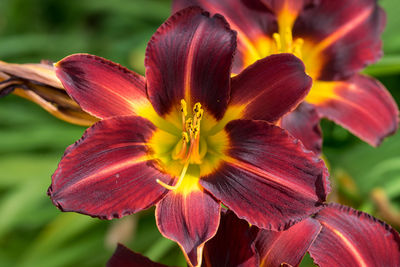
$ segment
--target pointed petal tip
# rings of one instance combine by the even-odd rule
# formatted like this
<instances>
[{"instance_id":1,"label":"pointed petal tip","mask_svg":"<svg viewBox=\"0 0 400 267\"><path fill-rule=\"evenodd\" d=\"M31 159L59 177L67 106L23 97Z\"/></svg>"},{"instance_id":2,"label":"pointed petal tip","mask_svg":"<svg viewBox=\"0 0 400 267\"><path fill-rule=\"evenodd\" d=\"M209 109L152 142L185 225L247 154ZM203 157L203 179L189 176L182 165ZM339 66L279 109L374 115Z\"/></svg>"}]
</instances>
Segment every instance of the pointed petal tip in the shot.
<instances>
[{"instance_id":1,"label":"pointed petal tip","mask_svg":"<svg viewBox=\"0 0 400 267\"><path fill-rule=\"evenodd\" d=\"M211 17L209 13L198 7L189 7L174 14L163 24L159 28L150 40L146 49L145 61L147 82L147 91L150 100L158 114L163 116L171 111L174 105L179 105L179 100L184 99L188 102L200 102L217 119L223 116L227 107L230 90L230 74L233 56L236 45L236 33L230 29L229 25L223 17L217 14Z\"/></svg>"},{"instance_id":2,"label":"pointed petal tip","mask_svg":"<svg viewBox=\"0 0 400 267\"><path fill-rule=\"evenodd\" d=\"M131 115L138 114L140 108L146 105L150 105L147 99L144 77L118 64L103 58L94 55L86 54L72 54L57 62L55 70L57 76L70 96L80 105L83 110L99 118L104 118L116 116Z\"/></svg>"}]
</instances>

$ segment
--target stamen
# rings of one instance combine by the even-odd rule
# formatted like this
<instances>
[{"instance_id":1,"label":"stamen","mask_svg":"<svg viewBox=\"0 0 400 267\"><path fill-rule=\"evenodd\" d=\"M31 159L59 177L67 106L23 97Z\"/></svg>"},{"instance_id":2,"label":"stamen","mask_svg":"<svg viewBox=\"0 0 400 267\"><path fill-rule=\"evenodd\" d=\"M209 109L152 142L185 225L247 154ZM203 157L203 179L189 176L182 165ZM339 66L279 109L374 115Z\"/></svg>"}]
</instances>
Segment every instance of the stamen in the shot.
<instances>
[{"instance_id":1,"label":"stamen","mask_svg":"<svg viewBox=\"0 0 400 267\"><path fill-rule=\"evenodd\" d=\"M302 58L302 54L301 49L304 43L304 40L301 38L297 38L294 43L293 48L293 54L300 58Z\"/></svg>"},{"instance_id":2,"label":"stamen","mask_svg":"<svg viewBox=\"0 0 400 267\"><path fill-rule=\"evenodd\" d=\"M282 51L281 40L280 35L278 33L274 33L273 35L273 39L274 39L277 50L277 52L281 52Z\"/></svg>"},{"instance_id":3,"label":"stamen","mask_svg":"<svg viewBox=\"0 0 400 267\"><path fill-rule=\"evenodd\" d=\"M181 111L186 118L187 115L187 104L185 100L183 99L181 99Z\"/></svg>"},{"instance_id":4,"label":"stamen","mask_svg":"<svg viewBox=\"0 0 400 267\"><path fill-rule=\"evenodd\" d=\"M201 105L198 101L194 106L193 109L194 114L196 114L202 110Z\"/></svg>"},{"instance_id":5,"label":"stamen","mask_svg":"<svg viewBox=\"0 0 400 267\"><path fill-rule=\"evenodd\" d=\"M181 99L181 110L182 124L183 131L186 131L186 123L187 109L187 105L185 100L183 99Z\"/></svg>"}]
</instances>

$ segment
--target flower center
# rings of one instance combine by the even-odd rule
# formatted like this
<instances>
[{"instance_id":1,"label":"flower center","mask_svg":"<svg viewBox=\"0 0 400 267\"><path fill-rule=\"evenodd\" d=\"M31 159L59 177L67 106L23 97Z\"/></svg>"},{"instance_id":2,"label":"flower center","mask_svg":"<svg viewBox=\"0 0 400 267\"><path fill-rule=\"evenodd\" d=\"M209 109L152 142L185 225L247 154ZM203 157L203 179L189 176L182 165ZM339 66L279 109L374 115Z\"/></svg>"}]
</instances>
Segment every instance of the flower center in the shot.
<instances>
[{"instance_id":1,"label":"flower center","mask_svg":"<svg viewBox=\"0 0 400 267\"><path fill-rule=\"evenodd\" d=\"M182 122L182 136L180 141L176 145L172 151L172 159L180 161L183 165L181 173L177 181L174 186L168 185L157 179L156 181L162 186L170 190L174 190L178 188L182 182L185 175L190 164L201 164L206 150L206 145L204 141L203 149L200 149L200 126L204 111L200 103L198 101L193 107L193 117L188 116L186 100L181 99L181 106L180 110Z\"/></svg>"},{"instance_id":2,"label":"flower center","mask_svg":"<svg viewBox=\"0 0 400 267\"><path fill-rule=\"evenodd\" d=\"M290 27L285 27L278 33L274 33L273 36L275 46L275 53L291 53L300 58L301 59L302 58L302 54L301 52L304 41L302 38L298 38L295 40L293 40L292 31Z\"/></svg>"}]
</instances>

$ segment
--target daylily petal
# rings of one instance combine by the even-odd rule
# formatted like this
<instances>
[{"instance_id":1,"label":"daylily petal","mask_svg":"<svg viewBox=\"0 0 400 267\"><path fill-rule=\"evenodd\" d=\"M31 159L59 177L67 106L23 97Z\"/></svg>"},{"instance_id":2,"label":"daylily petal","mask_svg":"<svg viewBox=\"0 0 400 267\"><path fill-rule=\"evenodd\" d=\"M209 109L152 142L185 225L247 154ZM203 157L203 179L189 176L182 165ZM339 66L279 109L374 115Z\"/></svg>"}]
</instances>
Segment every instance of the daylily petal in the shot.
<instances>
[{"instance_id":1,"label":"daylily petal","mask_svg":"<svg viewBox=\"0 0 400 267\"><path fill-rule=\"evenodd\" d=\"M400 237L398 233L388 225L366 213L344 206L337 204L329 204L326 208L322 209L314 218L322 224L322 230L309 250L309 252L315 263L322 267L349 266L380 266L391 267L400 266Z\"/></svg>"},{"instance_id":2,"label":"daylily petal","mask_svg":"<svg viewBox=\"0 0 400 267\"><path fill-rule=\"evenodd\" d=\"M265 120L269 122L275 122L288 112L294 109L303 99L308 93L312 83L311 78L304 73L304 64L296 57L290 54L280 54L278 55L273 55L258 61L244 70L244 71L232 79L232 89L230 105L237 106L242 110L242 118L261 120Z\"/></svg>"},{"instance_id":3,"label":"daylily petal","mask_svg":"<svg viewBox=\"0 0 400 267\"><path fill-rule=\"evenodd\" d=\"M155 179L159 179L168 184L172 183L171 177L160 172L156 167L156 163L150 156L146 143L151 137L155 128L150 122L143 118L131 116L116 117L100 121L87 130L81 139L67 149L57 169L52 177L52 183L48 192L54 204L64 211L73 211L106 219L120 217L148 208L160 200L168 190L158 184Z\"/></svg>"},{"instance_id":4,"label":"daylily petal","mask_svg":"<svg viewBox=\"0 0 400 267\"><path fill-rule=\"evenodd\" d=\"M159 230L164 236L178 243L182 249L188 262L193 266L200 266L201 264L204 243L214 236L217 231L220 215L220 204L209 194L202 189L198 183L198 179L187 174L181 186L177 189L167 194L156 206L156 219Z\"/></svg>"},{"instance_id":5,"label":"daylily petal","mask_svg":"<svg viewBox=\"0 0 400 267\"><path fill-rule=\"evenodd\" d=\"M226 109L230 92L229 85L231 64L236 45L236 35L221 15L211 16L198 7L185 9L173 15L154 34L147 47L145 60L148 96L155 109L160 115L164 115L172 111L173 107L179 107L180 99L185 99L190 107L199 102L206 107L206 112L210 112L217 119L222 117Z\"/></svg>"},{"instance_id":6,"label":"daylily petal","mask_svg":"<svg viewBox=\"0 0 400 267\"><path fill-rule=\"evenodd\" d=\"M99 118L105 118L115 116L130 115L134 115L138 113L140 109L150 104L147 98L145 90L145 81L143 77L125 68L120 65L99 57L93 55L83 54L75 54L67 57L55 64L57 76L61 81L69 95L78 102L82 109Z\"/></svg>"},{"instance_id":7,"label":"daylily petal","mask_svg":"<svg viewBox=\"0 0 400 267\"><path fill-rule=\"evenodd\" d=\"M270 267L279 266L283 263L289 264L297 267L307 251L317 236L321 229L321 225L316 220L308 218L283 231L277 232L276 231L260 230L257 236L256 243L256 249L259 254L261 263L260 267Z\"/></svg>"},{"instance_id":8,"label":"daylily petal","mask_svg":"<svg viewBox=\"0 0 400 267\"><path fill-rule=\"evenodd\" d=\"M381 83L374 79L363 75L355 75L346 80L334 82L315 82L311 91L305 101L314 104L320 116L330 119L341 125L363 140L372 145L377 146L382 142L383 138L394 133L397 129L399 120L398 117L398 108L395 101Z\"/></svg>"},{"instance_id":9,"label":"daylily petal","mask_svg":"<svg viewBox=\"0 0 400 267\"><path fill-rule=\"evenodd\" d=\"M132 251L126 247L120 244L119 243L116 249L116 250L112 256L109 260L106 265L106 267L145 267L143 266L150 267L167 267L166 265L160 264L152 261L146 257L140 254L136 253Z\"/></svg>"},{"instance_id":10,"label":"daylily petal","mask_svg":"<svg viewBox=\"0 0 400 267\"><path fill-rule=\"evenodd\" d=\"M305 40L303 52L303 59L308 71L314 79L325 80L334 80L344 78L357 72L369 64L373 63L381 57L382 53L381 49L382 43L380 36L382 32L386 21L386 17L384 12L377 4L377 0L321 0L312 8L304 10L298 17L293 29L294 37L300 37Z\"/></svg>"},{"instance_id":11,"label":"daylily petal","mask_svg":"<svg viewBox=\"0 0 400 267\"><path fill-rule=\"evenodd\" d=\"M207 242L204 248L203 264L201 265L204 267L229 266L242 267L253 267L258 265L258 258L255 252L253 244L256 235L256 231L252 231L255 227L251 228L247 222L236 217L233 212L222 210L220 225L217 233L211 240Z\"/></svg>"},{"instance_id":12,"label":"daylily petal","mask_svg":"<svg viewBox=\"0 0 400 267\"><path fill-rule=\"evenodd\" d=\"M318 115L314 106L307 103L308 102L303 102L293 111L289 113L283 117L280 123L281 127L286 130L296 138L302 141L303 145L308 149L311 150L318 155L320 155L322 148L322 134L321 129L319 124L320 118Z\"/></svg>"},{"instance_id":13,"label":"daylily petal","mask_svg":"<svg viewBox=\"0 0 400 267\"><path fill-rule=\"evenodd\" d=\"M293 14L297 14L301 11L308 5L315 3L315 2L319 0L243 0L246 2L255 2L259 1L263 3L267 8L275 14L278 15L282 13L283 12L290 12Z\"/></svg>"},{"instance_id":14,"label":"daylily petal","mask_svg":"<svg viewBox=\"0 0 400 267\"><path fill-rule=\"evenodd\" d=\"M252 63L254 58L261 58L270 53L270 50L273 45L273 40L269 37L276 31L276 23L274 23L275 18L272 13L267 12L264 6L260 3L251 3L252 5L257 4L257 9L248 8L246 1L216 0L173 0L173 11L175 12L181 9L191 6L199 6L205 10L214 14L220 14L224 16L234 30L237 31L237 40L238 44L237 51L233 68L233 73L238 73L245 67ZM259 54L262 50L263 54Z\"/></svg>"},{"instance_id":15,"label":"daylily petal","mask_svg":"<svg viewBox=\"0 0 400 267\"><path fill-rule=\"evenodd\" d=\"M329 190L329 186L327 178L328 174L323 162L310 151L304 149L303 145L291 136L285 130L262 121L236 120L229 123L225 128L230 140L230 146L221 158L222 164L211 174L201 178L200 184L237 214L239 218L243 218L250 223L262 228L274 230L282 230L286 229L298 221L318 211Z\"/></svg>"}]
</instances>

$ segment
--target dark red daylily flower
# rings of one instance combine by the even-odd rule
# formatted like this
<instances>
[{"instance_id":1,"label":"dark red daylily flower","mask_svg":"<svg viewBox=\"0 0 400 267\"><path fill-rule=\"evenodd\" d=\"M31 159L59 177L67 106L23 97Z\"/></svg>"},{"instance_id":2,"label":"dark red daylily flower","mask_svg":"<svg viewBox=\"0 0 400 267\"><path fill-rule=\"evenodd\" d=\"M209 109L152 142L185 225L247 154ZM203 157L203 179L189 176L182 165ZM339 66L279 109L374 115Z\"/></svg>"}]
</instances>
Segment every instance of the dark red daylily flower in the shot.
<instances>
[{"instance_id":1,"label":"dark red daylily flower","mask_svg":"<svg viewBox=\"0 0 400 267\"><path fill-rule=\"evenodd\" d=\"M283 118L282 124L290 131L295 128L292 134L302 140L309 149L319 152L321 139L318 135L310 134L319 124L310 108L315 107L318 115L332 120L346 128L363 140L374 146L379 145L384 137L394 133L398 126L398 110L397 105L385 88L377 80L358 73L365 66L376 61L382 54L380 36L385 24L385 13L377 4L376 0L268 0L173 0L173 7L175 11L188 6L200 6L206 10L224 15L233 28L238 32L238 52L235 59L234 72L239 73L250 64L269 55L283 52L292 53L302 59L306 67L306 71L313 79L313 86L304 101L313 105L307 109L301 108L295 112L304 114L289 114ZM299 131L299 124L305 131ZM291 126L292 121L297 125ZM296 119L303 119L299 123Z\"/></svg>"},{"instance_id":2,"label":"dark red daylily flower","mask_svg":"<svg viewBox=\"0 0 400 267\"><path fill-rule=\"evenodd\" d=\"M266 229L282 230L318 211L329 189L325 164L284 130L269 123L276 121L298 104L308 92L311 80L304 72L304 64L291 54L276 55L257 62L230 81L230 70L236 42L235 35L221 15L212 17L198 8L188 8L174 15L164 23L152 37L146 51L146 79L121 66L96 56L81 54L69 56L56 64L56 73L69 94L87 112L103 119L87 130L81 139L67 149L52 179L49 193L54 204L64 211L73 211L106 219L124 216L156 205L156 218L159 229L163 235L177 242L182 247L189 262L195 266L200 265L203 246L217 231L220 218L221 202L250 223Z\"/></svg>"},{"instance_id":3,"label":"dark red daylily flower","mask_svg":"<svg viewBox=\"0 0 400 267\"><path fill-rule=\"evenodd\" d=\"M39 64L13 64L0 61L0 98L11 93L29 100L39 105L48 112L59 119L78 125L89 126L100 120L83 111L77 103L69 97L61 83L56 76L54 68L52 64L48 62L43 62Z\"/></svg>"},{"instance_id":4,"label":"dark red daylily flower","mask_svg":"<svg viewBox=\"0 0 400 267\"><path fill-rule=\"evenodd\" d=\"M259 229L254 226L250 227L245 221L239 219L231 212L223 212L221 216L221 224L217 234L205 244L204 250L203 267L235 266L246 267L252 267L256 266L265 267L298 266L307 251L308 251L316 264L321 267L350 266L378 266L393 267L400 266L400 237L398 233L385 223L367 214L339 204L329 204L314 216L298 223L286 230L279 232ZM107 267L123 266L128 267L135 267L145 259L154 264L149 266L161 267L166 265L154 263L142 256L120 245L108 263Z\"/></svg>"}]
</instances>

